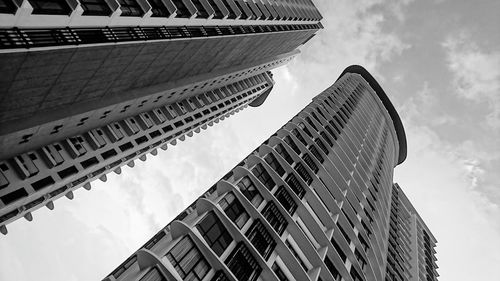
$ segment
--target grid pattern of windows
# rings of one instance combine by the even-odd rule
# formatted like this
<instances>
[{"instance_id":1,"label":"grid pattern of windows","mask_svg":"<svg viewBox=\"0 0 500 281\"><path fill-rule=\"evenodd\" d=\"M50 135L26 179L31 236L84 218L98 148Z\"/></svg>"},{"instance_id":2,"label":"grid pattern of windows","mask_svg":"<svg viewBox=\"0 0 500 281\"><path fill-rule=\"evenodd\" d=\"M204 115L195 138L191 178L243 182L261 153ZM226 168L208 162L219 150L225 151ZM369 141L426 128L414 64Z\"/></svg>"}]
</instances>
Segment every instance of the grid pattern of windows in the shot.
<instances>
[{"instance_id":1,"label":"grid pattern of windows","mask_svg":"<svg viewBox=\"0 0 500 281\"><path fill-rule=\"evenodd\" d=\"M178 273L183 280L201 281L205 276L211 268L201 253L194 244L189 236L185 236L168 252L166 256Z\"/></svg>"},{"instance_id":2,"label":"grid pattern of windows","mask_svg":"<svg viewBox=\"0 0 500 281\"><path fill-rule=\"evenodd\" d=\"M268 202L264 209L262 210L262 214L264 217L273 228L279 235L283 234L283 233L286 228L288 224L288 223L277 207L273 201L269 201L271 202Z\"/></svg>"},{"instance_id":3,"label":"grid pattern of windows","mask_svg":"<svg viewBox=\"0 0 500 281\"><path fill-rule=\"evenodd\" d=\"M262 197L260 193L254 184L248 176L245 176L239 181L237 185L245 197L257 208L263 200Z\"/></svg>"},{"instance_id":4,"label":"grid pattern of windows","mask_svg":"<svg viewBox=\"0 0 500 281\"><path fill-rule=\"evenodd\" d=\"M285 244L288 248L292 254L297 260L303 269L304 269L307 273L309 269L308 268L302 259L291 244L287 239L285 242Z\"/></svg>"},{"instance_id":5,"label":"grid pattern of windows","mask_svg":"<svg viewBox=\"0 0 500 281\"><path fill-rule=\"evenodd\" d=\"M248 221L249 217L248 213L246 212L244 208L232 192L231 192L227 194L226 193L225 197L220 200L219 204L224 211L226 215L233 222L237 225L240 230L245 224Z\"/></svg>"},{"instance_id":6,"label":"grid pattern of windows","mask_svg":"<svg viewBox=\"0 0 500 281\"><path fill-rule=\"evenodd\" d=\"M221 256L222 254L233 240L231 236L226 229L214 212L209 212L206 216L198 225L197 227L200 232L207 243L210 247L217 255L217 256Z\"/></svg>"},{"instance_id":7,"label":"grid pattern of windows","mask_svg":"<svg viewBox=\"0 0 500 281\"><path fill-rule=\"evenodd\" d=\"M271 153L268 153L264 158L264 159L273 169L279 176L283 176L285 174L285 170L283 168L279 163L275 156Z\"/></svg>"},{"instance_id":8,"label":"grid pattern of windows","mask_svg":"<svg viewBox=\"0 0 500 281\"><path fill-rule=\"evenodd\" d=\"M240 242L229 256L226 261L226 265L236 278L239 281L255 281L259 276L262 270L262 269L259 265L246 246L244 242Z\"/></svg>"},{"instance_id":9,"label":"grid pattern of windows","mask_svg":"<svg viewBox=\"0 0 500 281\"><path fill-rule=\"evenodd\" d=\"M258 163L252 170L252 173L258 178L267 189L271 191L274 187L276 185L269 174L265 169L262 164Z\"/></svg>"},{"instance_id":10,"label":"grid pattern of windows","mask_svg":"<svg viewBox=\"0 0 500 281\"><path fill-rule=\"evenodd\" d=\"M305 190L299 181L295 176L294 174L289 174L285 181L296 194L301 200L304 196L306 192Z\"/></svg>"},{"instance_id":11,"label":"grid pattern of windows","mask_svg":"<svg viewBox=\"0 0 500 281\"><path fill-rule=\"evenodd\" d=\"M269 258L276 245L276 243L270 234L262 223L258 218L254 222L247 232L246 235L249 240L265 260Z\"/></svg>"},{"instance_id":12,"label":"grid pattern of windows","mask_svg":"<svg viewBox=\"0 0 500 281\"><path fill-rule=\"evenodd\" d=\"M274 195L287 212L291 215L293 215L297 208L297 204L292 197L288 192L284 186L280 186Z\"/></svg>"},{"instance_id":13,"label":"grid pattern of windows","mask_svg":"<svg viewBox=\"0 0 500 281\"><path fill-rule=\"evenodd\" d=\"M334 278L335 281L340 280L341 278L339 271L336 268L331 260L327 257L325 257L324 262L327 267L327 268L330 272Z\"/></svg>"},{"instance_id":14,"label":"grid pattern of windows","mask_svg":"<svg viewBox=\"0 0 500 281\"><path fill-rule=\"evenodd\" d=\"M83 15L98 15L107 16L111 14L111 10L107 4L104 0L80 0L80 3L83 9L84 10Z\"/></svg>"},{"instance_id":15,"label":"grid pattern of windows","mask_svg":"<svg viewBox=\"0 0 500 281\"><path fill-rule=\"evenodd\" d=\"M69 6L66 1L54 0L29 0L29 3L32 5L33 9L33 14L42 14L63 15L68 15L72 12Z\"/></svg>"},{"instance_id":16,"label":"grid pattern of windows","mask_svg":"<svg viewBox=\"0 0 500 281\"><path fill-rule=\"evenodd\" d=\"M316 158L320 163L323 163L324 162L324 158L322 157L320 153L314 145L311 145L309 149L311 152Z\"/></svg>"},{"instance_id":17,"label":"grid pattern of windows","mask_svg":"<svg viewBox=\"0 0 500 281\"><path fill-rule=\"evenodd\" d=\"M139 5L136 0L118 0L119 4L120 4L120 8L122 12L121 16L127 16L140 17L144 15L143 11Z\"/></svg>"},{"instance_id":18,"label":"grid pattern of windows","mask_svg":"<svg viewBox=\"0 0 500 281\"><path fill-rule=\"evenodd\" d=\"M293 135L298 138L300 142L306 146L307 146L307 142L306 141L302 136L297 129L293 129L292 132Z\"/></svg>"}]
</instances>

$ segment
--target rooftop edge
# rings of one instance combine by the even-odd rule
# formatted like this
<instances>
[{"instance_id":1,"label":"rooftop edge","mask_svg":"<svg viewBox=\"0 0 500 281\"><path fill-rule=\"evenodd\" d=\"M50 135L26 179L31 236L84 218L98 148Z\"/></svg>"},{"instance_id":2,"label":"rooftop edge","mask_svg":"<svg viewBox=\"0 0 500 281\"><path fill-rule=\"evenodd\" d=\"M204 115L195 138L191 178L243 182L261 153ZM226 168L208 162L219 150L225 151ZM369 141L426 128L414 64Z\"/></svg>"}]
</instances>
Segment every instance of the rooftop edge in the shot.
<instances>
[{"instance_id":1,"label":"rooftop edge","mask_svg":"<svg viewBox=\"0 0 500 281\"><path fill-rule=\"evenodd\" d=\"M385 92L379 84L371 74L363 67L359 65L351 65L344 70L337 80L344 76L345 74L350 73L358 74L362 76L368 83L377 94L380 99L387 110L389 114L393 121L399 143L398 165L404 162L407 156L407 143L406 136L402 122L396 110Z\"/></svg>"}]
</instances>

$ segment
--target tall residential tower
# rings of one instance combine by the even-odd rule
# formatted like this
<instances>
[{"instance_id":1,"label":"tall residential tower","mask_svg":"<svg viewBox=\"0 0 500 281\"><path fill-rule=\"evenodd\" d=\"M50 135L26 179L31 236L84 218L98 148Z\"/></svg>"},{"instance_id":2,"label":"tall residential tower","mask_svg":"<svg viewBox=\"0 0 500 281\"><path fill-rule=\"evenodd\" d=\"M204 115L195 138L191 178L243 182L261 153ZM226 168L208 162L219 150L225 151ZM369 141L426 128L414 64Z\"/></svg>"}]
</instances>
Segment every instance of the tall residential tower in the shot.
<instances>
[{"instance_id":1,"label":"tall residential tower","mask_svg":"<svg viewBox=\"0 0 500 281\"><path fill-rule=\"evenodd\" d=\"M73 198L73 190L82 186L89 189L89 182L97 178L106 180L106 173L113 171L120 173L120 165L133 166L136 158L144 160L148 153L157 154L157 149L200 130L248 105L257 106L264 102L274 83L269 71L286 63L298 53L297 48L309 40L321 26L321 16L310 0L5 0L0 1L0 232L7 233L6 224L20 217L32 220L32 211L43 206L52 209L54 200L62 196Z\"/></svg>"},{"instance_id":2,"label":"tall residential tower","mask_svg":"<svg viewBox=\"0 0 500 281\"><path fill-rule=\"evenodd\" d=\"M410 280L436 280L434 246L436 242L398 186L392 183L394 167L406 159L406 139L401 120L387 96L372 76L362 67L352 66L347 68L335 84L314 98L312 102L221 179L109 275L105 280L161 281L184 280L213 281L271 281Z\"/></svg>"}]
</instances>

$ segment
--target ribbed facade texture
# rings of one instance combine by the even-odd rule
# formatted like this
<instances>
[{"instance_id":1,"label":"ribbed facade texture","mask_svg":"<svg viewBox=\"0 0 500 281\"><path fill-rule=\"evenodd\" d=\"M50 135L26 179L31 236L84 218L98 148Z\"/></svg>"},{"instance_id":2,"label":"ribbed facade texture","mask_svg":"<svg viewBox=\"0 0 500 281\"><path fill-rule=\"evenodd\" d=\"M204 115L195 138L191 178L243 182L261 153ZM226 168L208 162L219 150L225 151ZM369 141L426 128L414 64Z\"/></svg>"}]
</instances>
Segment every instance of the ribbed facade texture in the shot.
<instances>
[{"instance_id":1,"label":"ribbed facade texture","mask_svg":"<svg viewBox=\"0 0 500 281\"><path fill-rule=\"evenodd\" d=\"M435 241L420 219L410 222L406 217L416 217L416 213L397 186L392 183L394 167L406 159L406 139L400 119L386 95L372 76L361 67L353 66L346 69L336 83L319 95L305 108L241 162L109 275L104 280L137 280L144 281L177 280L230 281L279 280L355 280L426 280L435 267L433 246ZM416 235L409 239L403 238L408 223L416 224ZM401 256L401 262L394 261L394 256Z\"/></svg>"},{"instance_id":2,"label":"ribbed facade texture","mask_svg":"<svg viewBox=\"0 0 500 281\"><path fill-rule=\"evenodd\" d=\"M32 211L44 206L53 209L54 200L63 196L73 198L73 190L82 186L90 190L89 182L97 178L106 181L106 174L112 171L120 173L123 165L133 166L135 157L144 160L149 152L156 156L157 149L181 140L248 105L260 106L269 94L274 83L269 71L286 63L299 53L297 48L312 38L321 27L321 16L310 0L279 1L275 0L0 0L0 233L7 233L7 224L20 217L33 220Z\"/></svg>"},{"instance_id":3,"label":"ribbed facade texture","mask_svg":"<svg viewBox=\"0 0 500 281\"><path fill-rule=\"evenodd\" d=\"M387 258L387 267L386 280L391 281L407 280L416 281L436 281L438 277L436 259L435 254L436 240L400 187L398 184L394 184L392 190L390 221L389 244L389 250Z\"/></svg>"}]
</instances>

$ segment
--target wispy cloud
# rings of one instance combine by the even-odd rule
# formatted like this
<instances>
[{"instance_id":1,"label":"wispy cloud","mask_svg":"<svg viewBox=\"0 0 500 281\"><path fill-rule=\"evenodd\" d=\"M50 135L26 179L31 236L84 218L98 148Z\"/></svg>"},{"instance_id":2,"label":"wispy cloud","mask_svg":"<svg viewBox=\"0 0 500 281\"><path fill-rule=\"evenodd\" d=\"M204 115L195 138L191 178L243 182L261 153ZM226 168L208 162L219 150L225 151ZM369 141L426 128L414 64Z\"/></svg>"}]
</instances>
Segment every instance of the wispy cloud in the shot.
<instances>
[{"instance_id":1,"label":"wispy cloud","mask_svg":"<svg viewBox=\"0 0 500 281\"><path fill-rule=\"evenodd\" d=\"M454 75L454 86L457 94L466 99L476 102L484 102L489 104L489 111L485 118L486 124L492 128L496 129L500 129L500 52L487 52L481 49L478 45L467 32L463 31L459 33L448 37L442 44L443 47L447 53L448 63L448 67Z\"/></svg>"}]
</instances>

